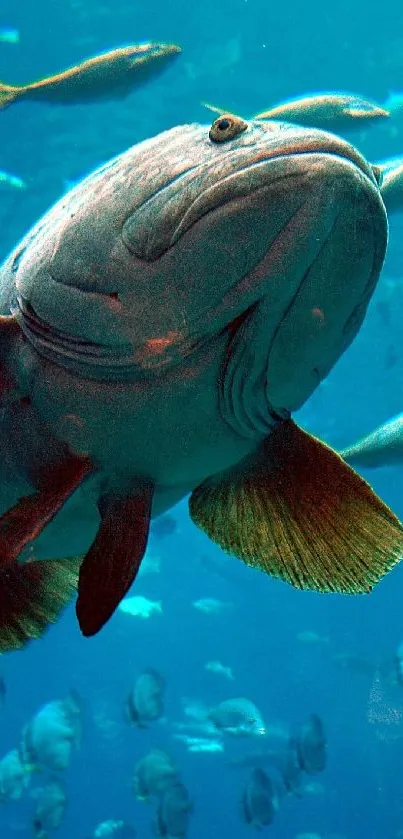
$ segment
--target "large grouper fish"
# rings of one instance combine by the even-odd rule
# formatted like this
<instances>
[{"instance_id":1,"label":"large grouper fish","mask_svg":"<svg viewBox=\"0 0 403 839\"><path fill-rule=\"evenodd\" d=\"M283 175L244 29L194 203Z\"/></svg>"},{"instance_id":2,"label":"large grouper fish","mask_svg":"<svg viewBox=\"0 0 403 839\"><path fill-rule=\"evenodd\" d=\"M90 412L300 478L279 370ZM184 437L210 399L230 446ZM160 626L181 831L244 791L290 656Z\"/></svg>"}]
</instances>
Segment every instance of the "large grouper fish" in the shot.
<instances>
[{"instance_id":1,"label":"large grouper fish","mask_svg":"<svg viewBox=\"0 0 403 839\"><path fill-rule=\"evenodd\" d=\"M92 636L105 624L134 581L146 548L150 521L189 493L191 519L225 550L298 588L330 592L367 592L403 555L403 526L367 485L334 451L296 426L290 415L304 404L357 334L381 271L387 243L387 218L375 171L348 142L318 130L224 115L209 126L181 125L137 145L103 166L68 193L44 216L6 261L0 272L1 390L0 651L14 649L43 633L78 588L77 615L83 635Z\"/></svg>"}]
</instances>

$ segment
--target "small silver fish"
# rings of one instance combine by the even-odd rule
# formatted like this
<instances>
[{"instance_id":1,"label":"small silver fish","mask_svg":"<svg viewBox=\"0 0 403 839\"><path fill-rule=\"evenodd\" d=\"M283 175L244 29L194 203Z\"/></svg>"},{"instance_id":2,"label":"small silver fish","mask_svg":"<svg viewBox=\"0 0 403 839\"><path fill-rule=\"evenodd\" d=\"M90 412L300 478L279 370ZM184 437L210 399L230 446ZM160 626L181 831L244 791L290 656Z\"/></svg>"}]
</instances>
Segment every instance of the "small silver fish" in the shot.
<instances>
[{"instance_id":1,"label":"small silver fish","mask_svg":"<svg viewBox=\"0 0 403 839\"><path fill-rule=\"evenodd\" d=\"M157 836L169 839L181 839L186 836L193 807L188 791L184 784L180 782L176 782L169 785L164 791L161 797L158 808L155 823L155 832Z\"/></svg>"},{"instance_id":2,"label":"small silver fish","mask_svg":"<svg viewBox=\"0 0 403 839\"><path fill-rule=\"evenodd\" d=\"M218 660L214 660L206 663L205 666L205 670L212 673L222 676L229 680L234 680L233 672L231 667L224 665Z\"/></svg>"},{"instance_id":3,"label":"small silver fish","mask_svg":"<svg viewBox=\"0 0 403 839\"><path fill-rule=\"evenodd\" d=\"M254 703L243 697L224 700L209 710L208 715L208 719L214 724L217 729L234 736L256 736L260 737L266 735L266 728L259 710Z\"/></svg>"},{"instance_id":4,"label":"small silver fish","mask_svg":"<svg viewBox=\"0 0 403 839\"><path fill-rule=\"evenodd\" d=\"M159 74L172 59L181 52L181 48L174 44L146 43L119 48L100 54L64 71L28 84L15 86L0 82L0 110L20 100L42 101L59 104L72 104L95 101L99 99L111 99L124 97L136 86Z\"/></svg>"},{"instance_id":5,"label":"small silver fish","mask_svg":"<svg viewBox=\"0 0 403 839\"><path fill-rule=\"evenodd\" d=\"M204 598L201 598L193 602L192 604L194 608L208 615L219 615L224 611L232 607L232 603L225 602L213 597L208 597Z\"/></svg>"},{"instance_id":6,"label":"small silver fish","mask_svg":"<svg viewBox=\"0 0 403 839\"><path fill-rule=\"evenodd\" d=\"M280 104L256 115L255 118L261 119L280 120L314 128L336 131L336 133L359 129L362 125L389 118L389 112L384 108L355 94L333 93L318 93L290 100Z\"/></svg>"},{"instance_id":7,"label":"small silver fish","mask_svg":"<svg viewBox=\"0 0 403 839\"><path fill-rule=\"evenodd\" d=\"M275 120L297 124L303 126L343 133L353 130L359 130L365 123L365 126L388 118L390 114L387 109L371 101L354 94L336 93L318 93L288 100L259 113L254 115L253 119ZM201 103L210 110L224 117L226 110L209 103Z\"/></svg>"},{"instance_id":8,"label":"small silver fish","mask_svg":"<svg viewBox=\"0 0 403 839\"><path fill-rule=\"evenodd\" d=\"M20 177L16 176L4 171L0 171L0 187L9 187L17 189L26 189L27 185Z\"/></svg>"}]
</instances>

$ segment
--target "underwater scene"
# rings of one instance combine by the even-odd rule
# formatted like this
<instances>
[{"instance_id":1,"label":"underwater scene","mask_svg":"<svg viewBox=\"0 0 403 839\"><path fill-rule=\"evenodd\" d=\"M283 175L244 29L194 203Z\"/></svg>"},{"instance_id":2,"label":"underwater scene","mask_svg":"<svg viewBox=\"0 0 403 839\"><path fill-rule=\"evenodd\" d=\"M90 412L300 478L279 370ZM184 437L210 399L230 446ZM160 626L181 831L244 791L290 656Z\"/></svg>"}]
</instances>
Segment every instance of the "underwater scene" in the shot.
<instances>
[{"instance_id":1,"label":"underwater scene","mask_svg":"<svg viewBox=\"0 0 403 839\"><path fill-rule=\"evenodd\" d=\"M155 0L0 0L0 839L208 839L245 839L258 831L277 839L403 839L403 821L403 124L403 11L398 0L388 0L380 7L359 1L269 4L263 0L204 0L203 4Z\"/></svg>"}]
</instances>

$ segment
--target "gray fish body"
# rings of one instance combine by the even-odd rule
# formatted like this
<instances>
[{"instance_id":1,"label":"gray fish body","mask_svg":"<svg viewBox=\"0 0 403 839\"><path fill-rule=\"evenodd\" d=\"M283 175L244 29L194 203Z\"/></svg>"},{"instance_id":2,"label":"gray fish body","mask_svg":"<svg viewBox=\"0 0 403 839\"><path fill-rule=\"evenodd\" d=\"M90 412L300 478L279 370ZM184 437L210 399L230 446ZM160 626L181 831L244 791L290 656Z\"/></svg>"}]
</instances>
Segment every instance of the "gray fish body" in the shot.
<instances>
[{"instance_id":1,"label":"gray fish body","mask_svg":"<svg viewBox=\"0 0 403 839\"><path fill-rule=\"evenodd\" d=\"M33 831L36 839L48 839L50 831L60 828L63 822L67 803L67 798L63 787L59 780L53 779L45 786L37 791L37 802L33 822Z\"/></svg>"},{"instance_id":2,"label":"gray fish body","mask_svg":"<svg viewBox=\"0 0 403 839\"><path fill-rule=\"evenodd\" d=\"M248 783L241 799L242 814L246 823L259 830L273 822L277 808L276 803L276 797L272 782L268 774L261 768L255 768L252 772Z\"/></svg>"},{"instance_id":3,"label":"gray fish body","mask_svg":"<svg viewBox=\"0 0 403 839\"><path fill-rule=\"evenodd\" d=\"M269 119L280 119L292 122L302 126L314 127L320 129L343 133L350 131L359 130L363 127L388 117L389 112L375 103L353 94L331 94L324 94L310 95L281 104L265 112L265 117ZM263 113L257 116L264 117Z\"/></svg>"},{"instance_id":4,"label":"gray fish body","mask_svg":"<svg viewBox=\"0 0 403 839\"><path fill-rule=\"evenodd\" d=\"M152 516L160 514L208 478L237 464L268 436L275 420L302 406L358 332L383 263L387 238L386 214L371 167L345 142L322 132L276 123L252 121L244 133L227 143L212 144L206 126L182 125L130 149L74 188L33 229L5 263L0 273L0 312L14 313L23 332L10 343L3 362L27 400L5 405L0 432L0 450L4 457L0 512L33 487L36 470L46 461L57 462L63 447L90 458L97 472L79 489L37 541L36 556L51 556L62 540L64 554L87 550L99 523L96 501L101 493L129 493L145 479L154 485ZM71 525L80 516L80 528Z\"/></svg>"},{"instance_id":5,"label":"gray fish body","mask_svg":"<svg viewBox=\"0 0 403 839\"><path fill-rule=\"evenodd\" d=\"M341 452L341 456L348 462L355 465L373 468L391 465L397 465L403 463L403 413L380 426L374 431L361 440L345 449Z\"/></svg>"},{"instance_id":6,"label":"gray fish body","mask_svg":"<svg viewBox=\"0 0 403 839\"><path fill-rule=\"evenodd\" d=\"M150 669L145 671L137 678L133 689L128 698L127 705L128 715L131 722L145 728L148 723L156 720L162 716L164 709L164 699L165 683L163 678L155 671Z\"/></svg>"},{"instance_id":7,"label":"gray fish body","mask_svg":"<svg viewBox=\"0 0 403 839\"><path fill-rule=\"evenodd\" d=\"M64 700L55 700L44 705L23 729L20 746L20 752L24 763L38 765L52 771L56 772L66 769L70 762L73 751L81 742L81 712L71 696Z\"/></svg>"},{"instance_id":8,"label":"gray fish body","mask_svg":"<svg viewBox=\"0 0 403 839\"><path fill-rule=\"evenodd\" d=\"M157 835L169 839L178 839L187 835L190 816L193 808L188 792L183 783L179 782L175 782L165 788L162 794L157 812L155 827Z\"/></svg>"},{"instance_id":9,"label":"gray fish body","mask_svg":"<svg viewBox=\"0 0 403 839\"><path fill-rule=\"evenodd\" d=\"M327 744L322 721L316 714L312 714L306 723L302 726L298 735L295 739L296 748L299 764L302 770L308 774L315 774L325 770L327 759Z\"/></svg>"},{"instance_id":10,"label":"gray fish body","mask_svg":"<svg viewBox=\"0 0 403 839\"><path fill-rule=\"evenodd\" d=\"M0 760L0 803L4 803L20 798L29 783L26 768L17 749L13 749L5 754Z\"/></svg>"},{"instance_id":11,"label":"gray fish body","mask_svg":"<svg viewBox=\"0 0 403 839\"><path fill-rule=\"evenodd\" d=\"M242 697L222 701L210 710L208 714L208 718L215 725L217 729L235 736L266 736L266 731L262 717L257 707L249 700Z\"/></svg>"},{"instance_id":12,"label":"gray fish body","mask_svg":"<svg viewBox=\"0 0 403 839\"><path fill-rule=\"evenodd\" d=\"M153 797L160 797L165 789L167 787L175 783L178 779L178 770L172 758L166 753L158 749L153 749L137 763L134 771L133 782L133 790L135 795L141 800L147 800Z\"/></svg>"}]
</instances>

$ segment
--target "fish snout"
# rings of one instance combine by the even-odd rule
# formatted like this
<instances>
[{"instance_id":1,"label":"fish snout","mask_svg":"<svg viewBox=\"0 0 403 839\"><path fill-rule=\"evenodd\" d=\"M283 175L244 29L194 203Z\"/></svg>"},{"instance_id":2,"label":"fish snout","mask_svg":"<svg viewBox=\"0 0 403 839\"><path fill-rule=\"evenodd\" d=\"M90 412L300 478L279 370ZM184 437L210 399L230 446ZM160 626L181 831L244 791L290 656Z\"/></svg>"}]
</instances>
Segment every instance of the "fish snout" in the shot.
<instances>
[{"instance_id":1,"label":"fish snout","mask_svg":"<svg viewBox=\"0 0 403 839\"><path fill-rule=\"evenodd\" d=\"M350 145L321 132L301 132L276 145L278 154L263 160L253 169L264 168L261 178L266 185L258 193L261 211L267 208L263 226L267 243L264 255L248 274L248 287L262 289L261 299L248 313L239 331L232 340L223 383L221 409L226 420L241 434L268 433L272 415L285 416L301 407L327 375L358 332L381 271L387 244L387 221L385 208L372 170ZM245 346L250 347L245 371Z\"/></svg>"},{"instance_id":2,"label":"fish snout","mask_svg":"<svg viewBox=\"0 0 403 839\"><path fill-rule=\"evenodd\" d=\"M353 164L376 185L379 179L377 173L355 147L341 137L323 130L302 128L288 123L267 122L258 124L264 131L263 137L264 142L257 145L257 158L266 159L314 154L329 155L348 161Z\"/></svg>"},{"instance_id":3,"label":"fish snout","mask_svg":"<svg viewBox=\"0 0 403 839\"><path fill-rule=\"evenodd\" d=\"M342 142L343 156L330 151L301 152L298 168L305 173L299 191L304 200L281 237L287 236L293 243L282 266L286 280L283 299L278 305L278 321L271 340L267 369L267 395L271 406L276 410L296 411L327 375L358 332L380 275L386 251L388 231L386 213L377 184L370 167L355 158L356 152Z\"/></svg>"}]
</instances>

